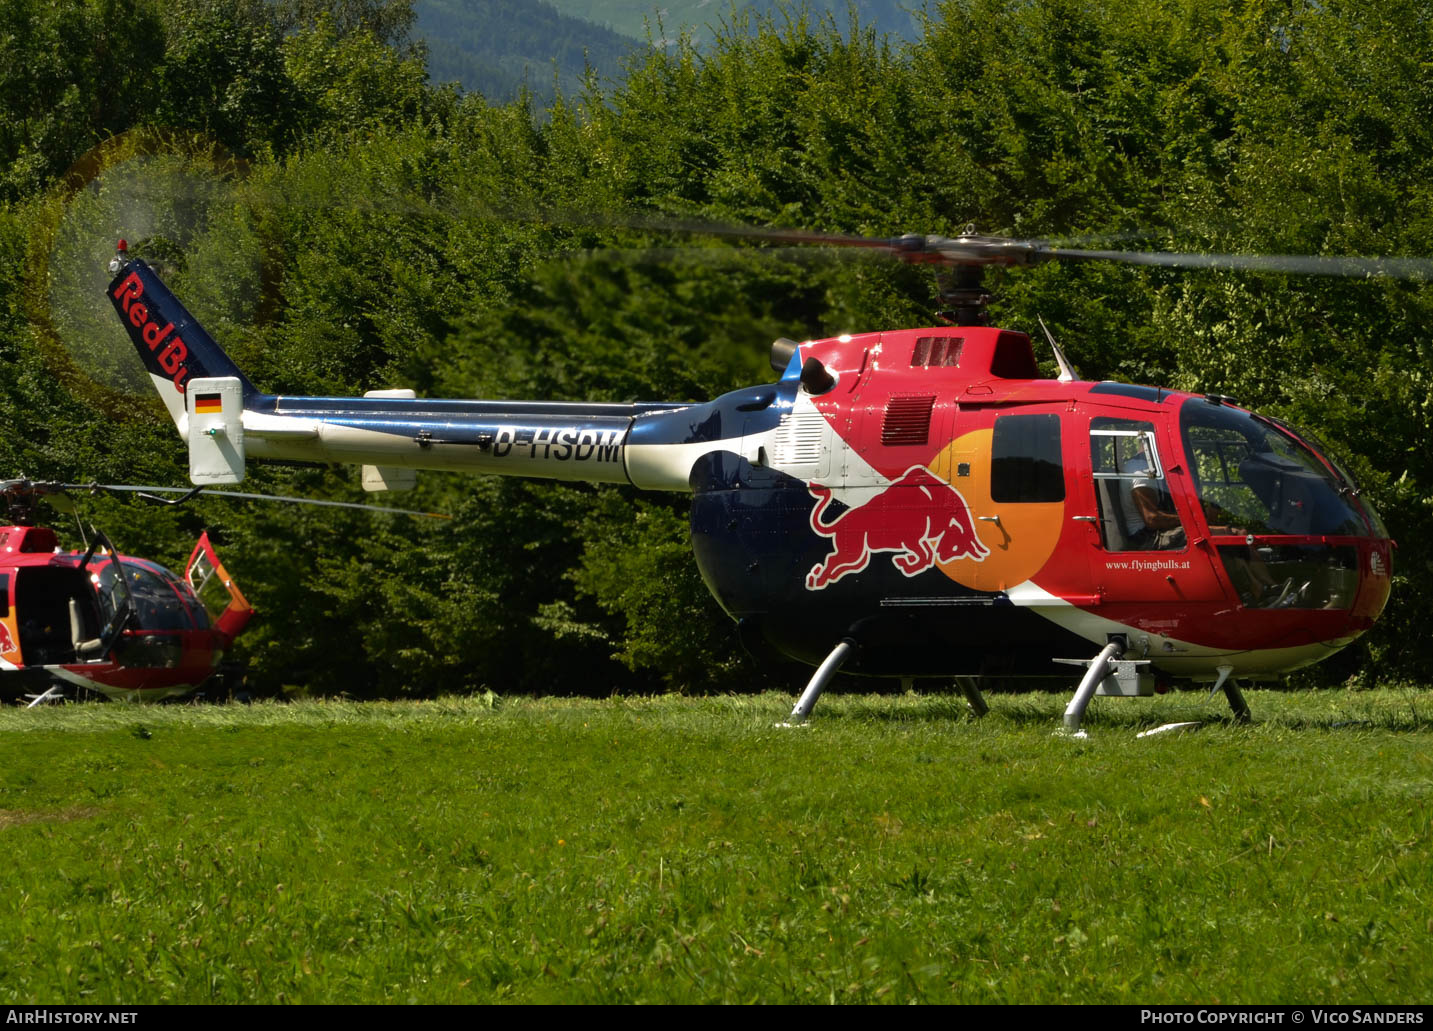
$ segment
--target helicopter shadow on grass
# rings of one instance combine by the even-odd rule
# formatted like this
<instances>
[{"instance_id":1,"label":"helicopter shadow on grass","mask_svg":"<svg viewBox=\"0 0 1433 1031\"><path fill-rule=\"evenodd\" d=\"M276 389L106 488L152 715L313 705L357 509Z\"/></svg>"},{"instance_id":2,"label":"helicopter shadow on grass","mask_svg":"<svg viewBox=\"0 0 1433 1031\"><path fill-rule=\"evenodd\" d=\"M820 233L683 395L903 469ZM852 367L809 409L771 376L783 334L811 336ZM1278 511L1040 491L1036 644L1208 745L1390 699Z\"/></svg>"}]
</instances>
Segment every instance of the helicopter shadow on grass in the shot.
<instances>
[{"instance_id":1,"label":"helicopter shadow on grass","mask_svg":"<svg viewBox=\"0 0 1433 1031\"><path fill-rule=\"evenodd\" d=\"M1246 727L1252 730L1423 733L1433 731L1433 706L1420 707L1415 698L1394 699L1384 696L1334 711L1307 712L1288 708L1288 699L1279 692L1268 692L1262 706L1257 698L1250 704L1254 714L1250 723L1242 723L1223 707L1223 698L1209 698L1200 690L1143 700L1113 698L1097 700L1086 713L1082 725L1091 732L1125 731L1139 733L1172 724L1189 723L1186 732L1220 727ZM991 712L977 719L959 692L911 693L907 692L833 693L813 716L813 722L864 722L894 724L963 724L994 723L1047 729L1058 720L1074 688L1054 687L987 692Z\"/></svg>"},{"instance_id":2,"label":"helicopter shadow on grass","mask_svg":"<svg viewBox=\"0 0 1433 1031\"><path fill-rule=\"evenodd\" d=\"M1289 716L1281 718L1276 716L1267 721L1271 725L1287 730L1341 732L1375 731L1389 733L1424 733L1433 732L1433 713L1423 714L1412 708L1406 713L1394 712L1376 714L1360 718L1346 714L1334 713L1312 718Z\"/></svg>"},{"instance_id":3,"label":"helicopter shadow on grass","mask_svg":"<svg viewBox=\"0 0 1433 1031\"><path fill-rule=\"evenodd\" d=\"M987 715L977 718L957 685L943 678L915 678L909 688L899 679L882 682L841 676L813 714L813 722L836 720L887 723L977 723L1036 724L1046 729L1058 723L1076 688L1075 680L1019 678L996 687L984 686L981 691L990 709ZM1223 707L1223 698L1206 700L1206 692L1181 692L1178 696L1139 700L1114 698L1097 700L1084 717L1088 725L1141 731L1176 721L1213 725L1235 722Z\"/></svg>"}]
</instances>

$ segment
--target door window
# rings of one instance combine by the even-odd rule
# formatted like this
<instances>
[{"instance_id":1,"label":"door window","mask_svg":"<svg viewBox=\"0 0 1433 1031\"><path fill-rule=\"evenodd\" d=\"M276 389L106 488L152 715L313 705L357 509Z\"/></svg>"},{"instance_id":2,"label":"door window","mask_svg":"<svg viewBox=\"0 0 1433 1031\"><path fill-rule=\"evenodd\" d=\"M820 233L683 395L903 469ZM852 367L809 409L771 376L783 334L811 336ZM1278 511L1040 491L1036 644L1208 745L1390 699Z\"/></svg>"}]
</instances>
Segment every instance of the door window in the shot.
<instances>
[{"instance_id":1,"label":"door window","mask_svg":"<svg viewBox=\"0 0 1433 1031\"><path fill-rule=\"evenodd\" d=\"M1108 551L1143 551L1184 549L1186 535L1167 486L1152 423L1111 418L1096 418L1091 425L1092 470L1097 497L1102 541Z\"/></svg>"}]
</instances>

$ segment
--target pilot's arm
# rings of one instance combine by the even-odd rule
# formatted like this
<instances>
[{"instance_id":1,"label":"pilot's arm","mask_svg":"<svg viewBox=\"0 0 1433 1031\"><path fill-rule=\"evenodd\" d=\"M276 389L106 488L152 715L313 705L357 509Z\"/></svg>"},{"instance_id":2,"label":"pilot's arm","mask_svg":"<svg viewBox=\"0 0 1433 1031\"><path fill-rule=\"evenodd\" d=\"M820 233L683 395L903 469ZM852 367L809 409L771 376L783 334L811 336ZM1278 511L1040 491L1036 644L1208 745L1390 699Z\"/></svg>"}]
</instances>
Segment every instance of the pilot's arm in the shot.
<instances>
[{"instance_id":1,"label":"pilot's arm","mask_svg":"<svg viewBox=\"0 0 1433 1031\"><path fill-rule=\"evenodd\" d=\"M1132 489L1131 496L1142 520L1147 528L1156 531L1176 529L1182 525L1178 516L1171 512L1164 511L1160 508L1158 494L1154 488L1147 486L1137 486Z\"/></svg>"},{"instance_id":2,"label":"pilot's arm","mask_svg":"<svg viewBox=\"0 0 1433 1031\"><path fill-rule=\"evenodd\" d=\"M1236 516L1212 501L1204 501L1204 514L1211 533L1227 535L1243 535L1247 531L1240 525Z\"/></svg>"}]
</instances>

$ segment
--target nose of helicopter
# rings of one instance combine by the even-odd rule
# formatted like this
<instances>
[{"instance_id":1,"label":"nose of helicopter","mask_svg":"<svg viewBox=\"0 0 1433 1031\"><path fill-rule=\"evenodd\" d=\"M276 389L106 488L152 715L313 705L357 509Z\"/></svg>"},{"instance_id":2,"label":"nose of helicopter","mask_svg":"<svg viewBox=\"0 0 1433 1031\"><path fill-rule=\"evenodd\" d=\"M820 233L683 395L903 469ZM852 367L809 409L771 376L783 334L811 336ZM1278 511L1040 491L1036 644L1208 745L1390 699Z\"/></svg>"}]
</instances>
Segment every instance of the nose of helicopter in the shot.
<instances>
[{"instance_id":1,"label":"nose of helicopter","mask_svg":"<svg viewBox=\"0 0 1433 1031\"><path fill-rule=\"evenodd\" d=\"M1225 399L1213 396L1187 400L1180 410L1180 427L1200 504L1229 589L1237 596L1242 619L1262 640L1340 648L1373 626L1389 598L1392 542L1377 513L1348 472L1313 437L1278 420L1236 407Z\"/></svg>"},{"instance_id":2,"label":"nose of helicopter","mask_svg":"<svg viewBox=\"0 0 1433 1031\"><path fill-rule=\"evenodd\" d=\"M1363 544L1360 549L1359 591L1350 612L1350 628L1359 633L1371 628L1383 611L1391 592L1392 553L1393 541L1385 539L1371 539Z\"/></svg>"}]
</instances>

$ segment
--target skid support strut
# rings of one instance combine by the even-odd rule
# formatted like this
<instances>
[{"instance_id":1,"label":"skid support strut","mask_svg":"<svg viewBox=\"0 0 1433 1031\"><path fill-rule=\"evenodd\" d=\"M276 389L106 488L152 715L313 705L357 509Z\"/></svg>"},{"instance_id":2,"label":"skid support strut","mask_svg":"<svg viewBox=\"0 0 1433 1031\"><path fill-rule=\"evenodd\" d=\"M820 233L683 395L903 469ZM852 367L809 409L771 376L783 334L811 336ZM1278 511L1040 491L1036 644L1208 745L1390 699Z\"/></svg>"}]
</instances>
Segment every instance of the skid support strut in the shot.
<instances>
[{"instance_id":1,"label":"skid support strut","mask_svg":"<svg viewBox=\"0 0 1433 1031\"><path fill-rule=\"evenodd\" d=\"M855 641L850 638L843 638L828 655L813 675L794 707L788 719L788 724L800 724L807 720L822 692L844 663L855 646Z\"/></svg>"},{"instance_id":2,"label":"skid support strut","mask_svg":"<svg viewBox=\"0 0 1433 1031\"><path fill-rule=\"evenodd\" d=\"M979 678L972 676L960 676L955 678L958 686L966 698L971 713L977 718L985 716L989 712L989 707L979 688Z\"/></svg>"},{"instance_id":3,"label":"skid support strut","mask_svg":"<svg viewBox=\"0 0 1433 1031\"><path fill-rule=\"evenodd\" d=\"M1120 639L1110 641L1089 666L1074 696L1065 710L1063 720L1063 730L1070 734L1082 734L1080 726L1084 713L1100 684L1115 668L1115 663L1124 654L1124 644Z\"/></svg>"},{"instance_id":4,"label":"skid support strut","mask_svg":"<svg viewBox=\"0 0 1433 1031\"><path fill-rule=\"evenodd\" d=\"M1248 705L1241 691L1232 678L1233 666L1222 665L1217 668L1218 677L1210 691L1211 697L1215 690L1222 689L1230 705L1235 721L1241 723L1246 723L1250 721L1251 715Z\"/></svg>"}]
</instances>

